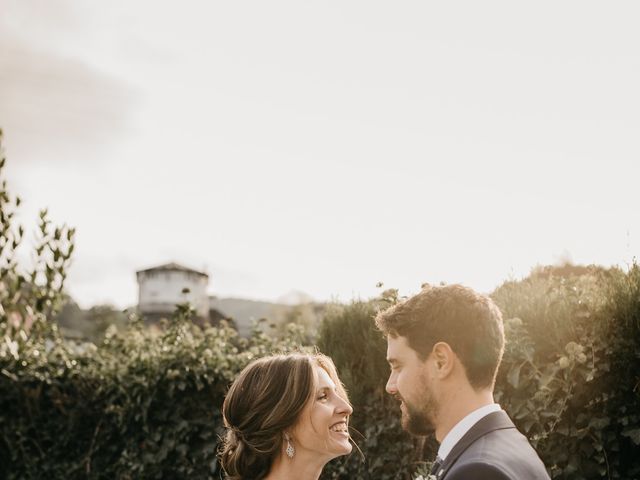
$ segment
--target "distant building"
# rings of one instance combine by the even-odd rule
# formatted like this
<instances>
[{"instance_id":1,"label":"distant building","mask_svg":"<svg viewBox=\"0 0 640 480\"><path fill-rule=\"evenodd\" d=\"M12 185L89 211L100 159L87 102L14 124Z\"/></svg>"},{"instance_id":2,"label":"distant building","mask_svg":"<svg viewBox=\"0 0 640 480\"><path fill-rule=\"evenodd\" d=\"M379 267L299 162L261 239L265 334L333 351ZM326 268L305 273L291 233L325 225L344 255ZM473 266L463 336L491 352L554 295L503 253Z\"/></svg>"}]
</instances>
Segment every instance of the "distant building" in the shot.
<instances>
[{"instance_id":1,"label":"distant building","mask_svg":"<svg viewBox=\"0 0 640 480\"><path fill-rule=\"evenodd\" d=\"M136 272L139 289L138 309L143 316L152 320L162 317L169 317L175 310L176 304L188 302L195 308L197 317L202 320L209 319L209 298L206 292L209 278L207 274L175 263L170 263Z\"/></svg>"},{"instance_id":2,"label":"distant building","mask_svg":"<svg viewBox=\"0 0 640 480\"><path fill-rule=\"evenodd\" d=\"M267 332L271 331L284 321L303 321L307 323L317 320L323 307L313 303L310 297L295 291L280 299L285 303L276 303L236 298L219 298L207 295L208 282L209 278L207 274L175 263L166 264L136 272L139 290L138 310L146 322L153 324L162 318L170 318L174 312L177 304L188 302L197 310L194 322L200 325L218 325L223 319L237 330L240 336L249 337L255 322L260 322L259 328Z\"/></svg>"}]
</instances>

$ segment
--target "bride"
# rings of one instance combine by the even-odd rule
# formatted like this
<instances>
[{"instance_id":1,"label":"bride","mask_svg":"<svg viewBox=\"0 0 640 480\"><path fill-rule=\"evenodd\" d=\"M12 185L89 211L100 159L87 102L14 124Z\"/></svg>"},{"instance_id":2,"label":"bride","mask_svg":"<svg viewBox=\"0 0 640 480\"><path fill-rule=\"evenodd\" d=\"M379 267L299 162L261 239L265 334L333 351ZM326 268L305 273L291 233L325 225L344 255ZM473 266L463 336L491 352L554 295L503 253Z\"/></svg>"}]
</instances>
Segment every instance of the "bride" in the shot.
<instances>
[{"instance_id":1,"label":"bride","mask_svg":"<svg viewBox=\"0 0 640 480\"><path fill-rule=\"evenodd\" d=\"M352 448L348 431L348 423L352 410L343 386L338 378L334 364L329 357L321 354L293 353L262 358L248 365L233 383L225 399L222 411L226 432L220 455L222 465L229 480L317 480L325 464L338 456L349 454Z\"/></svg>"}]
</instances>

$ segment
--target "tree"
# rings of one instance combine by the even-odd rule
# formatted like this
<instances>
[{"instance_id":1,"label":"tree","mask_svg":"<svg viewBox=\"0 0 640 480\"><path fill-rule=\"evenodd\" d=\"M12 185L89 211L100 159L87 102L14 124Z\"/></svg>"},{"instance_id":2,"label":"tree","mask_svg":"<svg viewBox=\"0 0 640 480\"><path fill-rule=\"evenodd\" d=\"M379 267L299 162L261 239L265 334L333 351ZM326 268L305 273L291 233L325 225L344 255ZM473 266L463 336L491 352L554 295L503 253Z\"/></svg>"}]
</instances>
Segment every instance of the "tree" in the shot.
<instances>
[{"instance_id":1,"label":"tree","mask_svg":"<svg viewBox=\"0 0 640 480\"><path fill-rule=\"evenodd\" d=\"M20 197L11 195L7 187L7 180L3 177L6 158L4 154L2 129L0 131L0 333L11 336L19 331L32 334L56 328L53 323L47 321L61 306L63 289L74 246L75 229L64 224L60 226L52 226L46 209L41 210L32 253L33 262L30 266L20 265L18 251L23 246L24 226L15 224L15 214L21 203Z\"/></svg>"}]
</instances>

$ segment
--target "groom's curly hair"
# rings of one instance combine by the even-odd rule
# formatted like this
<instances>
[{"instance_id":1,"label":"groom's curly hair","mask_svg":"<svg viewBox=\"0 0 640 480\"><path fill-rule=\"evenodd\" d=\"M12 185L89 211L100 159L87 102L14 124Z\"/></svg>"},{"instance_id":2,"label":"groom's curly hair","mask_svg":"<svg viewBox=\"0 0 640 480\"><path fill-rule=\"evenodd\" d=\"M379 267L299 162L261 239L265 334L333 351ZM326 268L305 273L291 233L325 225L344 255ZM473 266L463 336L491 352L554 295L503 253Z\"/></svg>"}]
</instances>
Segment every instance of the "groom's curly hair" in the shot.
<instances>
[{"instance_id":1,"label":"groom's curly hair","mask_svg":"<svg viewBox=\"0 0 640 480\"><path fill-rule=\"evenodd\" d=\"M504 330L501 312L490 298L460 284L434 287L427 286L418 294L379 313L376 318L376 325L385 335L394 338L405 337L409 345L423 361L428 357L437 342L446 342L460 359L470 384L476 389L493 387L504 350Z\"/></svg>"}]
</instances>

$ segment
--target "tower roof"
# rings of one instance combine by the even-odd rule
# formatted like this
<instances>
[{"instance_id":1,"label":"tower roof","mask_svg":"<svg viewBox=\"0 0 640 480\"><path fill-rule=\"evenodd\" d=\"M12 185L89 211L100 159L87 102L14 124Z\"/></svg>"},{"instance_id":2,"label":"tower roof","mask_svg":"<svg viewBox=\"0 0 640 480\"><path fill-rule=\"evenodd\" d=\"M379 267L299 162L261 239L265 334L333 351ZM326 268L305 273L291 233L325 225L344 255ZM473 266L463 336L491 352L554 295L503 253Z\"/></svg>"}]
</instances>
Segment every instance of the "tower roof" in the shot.
<instances>
[{"instance_id":1,"label":"tower roof","mask_svg":"<svg viewBox=\"0 0 640 480\"><path fill-rule=\"evenodd\" d=\"M208 278L208 274L187 267L173 262L169 263L154 267L137 271L136 274L137 275L144 273L152 272L171 271L178 271L196 274Z\"/></svg>"}]
</instances>

